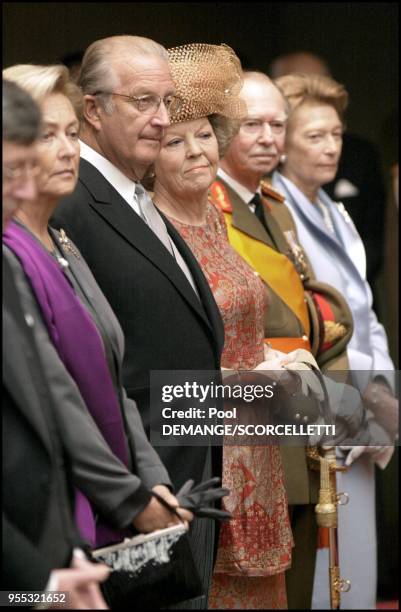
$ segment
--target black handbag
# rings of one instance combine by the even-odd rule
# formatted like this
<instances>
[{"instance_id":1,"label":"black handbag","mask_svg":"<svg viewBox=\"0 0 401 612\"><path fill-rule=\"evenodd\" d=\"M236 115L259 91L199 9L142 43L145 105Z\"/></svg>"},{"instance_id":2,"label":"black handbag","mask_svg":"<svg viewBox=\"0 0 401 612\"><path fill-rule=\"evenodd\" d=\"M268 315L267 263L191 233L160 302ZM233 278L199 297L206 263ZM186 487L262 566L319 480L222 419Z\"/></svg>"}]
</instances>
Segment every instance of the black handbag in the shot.
<instances>
[{"instance_id":1,"label":"black handbag","mask_svg":"<svg viewBox=\"0 0 401 612\"><path fill-rule=\"evenodd\" d=\"M111 609L125 608L129 605L135 606L135 609L159 609L202 595L202 585L191 552L186 528L183 523L164 529L127 539L121 543L93 551L92 556L97 560L105 563L113 569L109 577L102 587L103 594L107 603Z\"/></svg>"},{"instance_id":2,"label":"black handbag","mask_svg":"<svg viewBox=\"0 0 401 612\"><path fill-rule=\"evenodd\" d=\"M111 609L120 608L132 603L138 609L159 609L203 595L201 581L192 556L186 527L183 522L175 526L126 539L121 543L98 549L92 552L92 557L107 564L112 570L108 580L102 584L102 590L106 601ZM187 481L176 494L180 507L190 509L196 516L222 520L230 519L230 513L211 506L230 492L226 489L219 487L220 478L213 478L195 486L192 480ZM179 518L179 514L156 492L152 490L152 495L171 512Z\"/></svg>"}]
</instances>

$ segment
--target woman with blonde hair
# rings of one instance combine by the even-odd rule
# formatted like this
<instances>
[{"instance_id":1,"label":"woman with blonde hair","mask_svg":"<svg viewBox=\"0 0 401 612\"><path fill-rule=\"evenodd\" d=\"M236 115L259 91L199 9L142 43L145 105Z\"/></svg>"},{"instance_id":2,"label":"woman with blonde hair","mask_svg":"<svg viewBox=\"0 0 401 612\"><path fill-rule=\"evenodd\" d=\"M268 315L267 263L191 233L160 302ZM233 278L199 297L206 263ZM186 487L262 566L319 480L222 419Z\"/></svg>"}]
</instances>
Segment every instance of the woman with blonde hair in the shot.
<instances>
[{"instance_id":1,"label":"woman with blonde hair","mask_svg":"<svg viewBox=\"0 0 401 612\"><path fill-rule=\"evenodd\" d=\"M72 459L74 482L78 490L75 507L76 521L82 536L94 547L121 541L125 535L130 535L132 526L141 531L152 531L180 521L153 496L155 492L176 507L178 503L169 490L170 479L157 454L148 441L135 402L128 399L120 381L124 343L122 331L112 310L79 252L63 231L57 232L49 226L49 220L59 200L73 191L78 179L79 149L79 119L82 107L82 99L79 88L70 80L67 68L63 66L20 65L6 69L2 76L18 84L32 95L42 111L42 127L36 154L40 172L37 178L37 200L22 203L4 235L5 253L17 270L25 275L54 348L53 361L60 358L65 376L58 369L53 390L60 401L55 402L64 444ZM181 517L191 520L192 514L179 508ZM80 429L84 421L87 434Z\"/></svg>"},{"instance_id":2,"label":"woman with blonde hair","mask_svg":"<svg viewBox=\"0 0 401 612\"><path fill-rule=\"evenodd\" d=\"M276 83L288 101L290 110L287 127L284 161L273 179L274 186L282 193L296 223L299 239L312 265L316 278L323 281L328 280L346 298L354 318L354 332L347 348L347 354L355 382L376 419L389 433L389 445L398 428L398 403L393 396L393 364L389 355L386 334L372 308L372 294L366 279L366 254L362 242L351 218L341 203L333 202L322 187L333 180L336 174L341 153L344 124L343 116L348 102L348 95L344 87L329 77L309 74L290 74L277 79ZM350 507L339 513L340 564L343 577L351 580L352 586L350 592L343 595L344 606L348 608L374 608L376 600L376 539L374 463L384 468L393 452L392 446L376 447L357 446L345 449L340 458L351 466L349 472L338 475L340 489L349 492ZM323 608L328 605L327 551L320 549L318 555L313 601L314 607Z\"/></svg>"}]
</instances>

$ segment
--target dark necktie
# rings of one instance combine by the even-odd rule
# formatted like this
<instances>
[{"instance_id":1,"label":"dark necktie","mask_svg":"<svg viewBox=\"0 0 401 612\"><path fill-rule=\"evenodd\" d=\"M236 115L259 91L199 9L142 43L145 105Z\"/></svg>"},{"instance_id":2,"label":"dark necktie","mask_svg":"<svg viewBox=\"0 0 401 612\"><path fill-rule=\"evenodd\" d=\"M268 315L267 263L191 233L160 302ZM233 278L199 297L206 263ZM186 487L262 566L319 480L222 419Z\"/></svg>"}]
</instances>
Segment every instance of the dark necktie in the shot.
<instances>
[{"instance_id":1,"label":"dark necktie","mask_svg":"<svg viewBox=\"0 0 401 612\"><path fill-rule=\"evenodd\" d=\"M263 205L261 197L259 193L255 193L251 200L250 199L250 204L252 204L255 206L254 213L264 226L266 227L266 225L264 215L264 205Z\"/></svg>"}]
</instances>

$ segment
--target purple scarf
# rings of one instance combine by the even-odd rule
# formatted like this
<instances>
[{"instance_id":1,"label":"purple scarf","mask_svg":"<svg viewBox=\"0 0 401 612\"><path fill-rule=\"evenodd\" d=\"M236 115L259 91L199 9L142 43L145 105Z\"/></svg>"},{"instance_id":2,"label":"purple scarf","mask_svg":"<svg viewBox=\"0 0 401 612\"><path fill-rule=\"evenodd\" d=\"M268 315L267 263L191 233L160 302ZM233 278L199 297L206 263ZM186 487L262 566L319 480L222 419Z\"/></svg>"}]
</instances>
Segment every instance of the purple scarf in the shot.
<instances>
[{"instance_id":1,"label":"purple scarf","mask_svg":"<svg viewBox=\"0 0 401 612\"><path fill-rule=\"evenodd\" d=\"M62 361L77 385L89 411L110 448L123 464L128 465L128 451L120 407L107 364L102 340L92 319L81 303L59 265L49 253L26 231L12 221L3 235L3 241L19 258L40 308L51 339ZM122 540L127 534L127 530L116 530L109 527L100 520L96 523L90 503L79 490L75 505L75 514L76 522L82 536L95 547Z\"/></svg>"}]
</instances>

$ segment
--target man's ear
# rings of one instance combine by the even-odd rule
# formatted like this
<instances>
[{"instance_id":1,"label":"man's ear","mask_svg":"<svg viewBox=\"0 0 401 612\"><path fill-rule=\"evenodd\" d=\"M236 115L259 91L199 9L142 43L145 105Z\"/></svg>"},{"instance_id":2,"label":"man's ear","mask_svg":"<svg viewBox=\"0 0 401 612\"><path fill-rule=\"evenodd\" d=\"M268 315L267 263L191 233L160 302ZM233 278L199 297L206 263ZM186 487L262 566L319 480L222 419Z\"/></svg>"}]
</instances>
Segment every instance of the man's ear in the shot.
<instances>
[{"instance_id":1,"label":"man's ear","mask_svg":"<svg viewBox=\"0 0 401 612\"><path fill-rule=\"evenodd\" d=\"M101 125L100 114L101 108L97 100L96 96L87 94L84 97L84 102L83 115L86 121L97 131L101 130Z\"/></svg>"}]
</instances>

